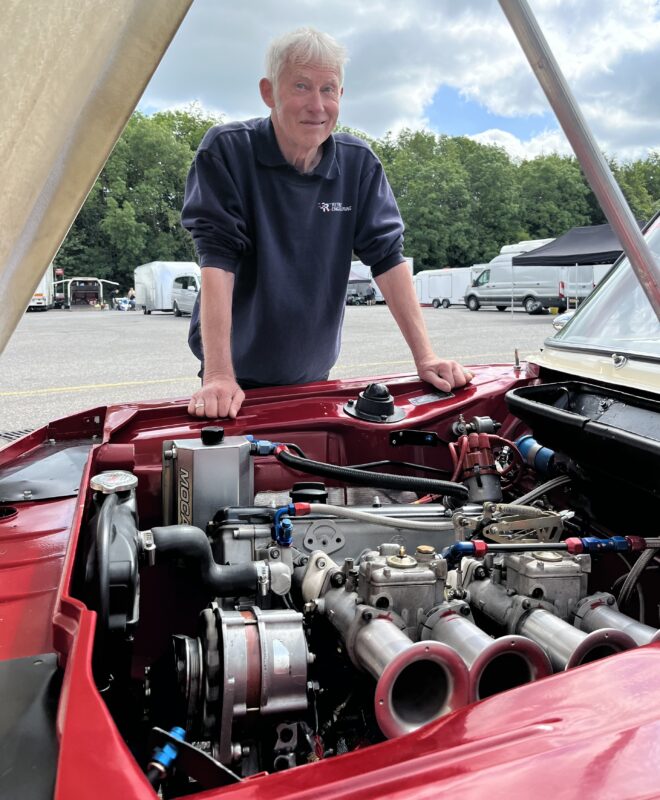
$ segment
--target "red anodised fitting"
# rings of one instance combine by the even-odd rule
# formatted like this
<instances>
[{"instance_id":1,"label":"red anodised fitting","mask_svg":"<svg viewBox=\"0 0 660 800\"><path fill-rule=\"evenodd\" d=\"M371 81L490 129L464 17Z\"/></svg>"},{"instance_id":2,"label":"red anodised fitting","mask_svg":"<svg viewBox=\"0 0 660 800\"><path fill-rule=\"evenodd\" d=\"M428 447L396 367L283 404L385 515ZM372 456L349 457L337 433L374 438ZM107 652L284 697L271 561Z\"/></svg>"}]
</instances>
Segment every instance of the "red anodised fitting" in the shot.
<instances>
[{"instance_id":1,"label":"red anodised fitting","mask_svg":"<svg viewBox=\"0 0 660 800\"><path fill-rule=\"evenodd\" d=\"M295 511L295 516L302 516L306 515L310 513L310 504L305 502L297 502L292 504Z\"/></svg>"},{"instance_id":2,"label":"red anodised fitting","mask_svg":"<svg viewBox=\"0 0 660 800\"><path fill-rule=\"evenodd\" d=\"M584 547L581 539L577 537L570 537L565 540L569 554L574 555L580 554L584 552Z\"/></svg>"},{"instance_id":3,"label":"red anodised fitting","mask_svg":"<svg viewBox=\"0 0 660 800\"><path fill-rule=\"evenodd\" d=\"M631 552L641 551L647 549L647 545L646 541L643 537L635 536L626 536L625 539L629 544Z\"/></svg>"},{"instance_id":4,"label":"red anodised fitting","mask_svg":"<svg viewBox=\"0 0 660 800\"><path fill-rule=\"evenodd\" d=\"M478 558L482 558L486 554L488 550L488 545L485 541L477 539L473 539L472 543L474 547L474 557Z\"/></svg>"}]
</instances>

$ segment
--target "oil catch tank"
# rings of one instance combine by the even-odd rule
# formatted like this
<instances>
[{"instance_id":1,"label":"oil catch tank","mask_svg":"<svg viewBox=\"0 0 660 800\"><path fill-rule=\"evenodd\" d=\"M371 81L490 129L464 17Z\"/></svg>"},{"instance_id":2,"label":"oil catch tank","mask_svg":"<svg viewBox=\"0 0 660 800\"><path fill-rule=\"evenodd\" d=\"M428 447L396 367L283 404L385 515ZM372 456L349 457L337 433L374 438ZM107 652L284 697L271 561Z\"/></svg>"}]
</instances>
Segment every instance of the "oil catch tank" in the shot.
<instances>
[{"instance_id":1,"label":"oil catch tank","mask_svg":"<svg viewBox=\"0 0 660 800\"><path fill-rule=\"evenodd\" d=\"M204 530L219 508L227 506L247 506L252 504L254 495L253 461L250 454L250 442L243 436L225 436L222 427L210 426L203 429L199 438L168 440L163 443L162 495L163 499L163 524L190 524Z\"/></svg>"}]
</instances>

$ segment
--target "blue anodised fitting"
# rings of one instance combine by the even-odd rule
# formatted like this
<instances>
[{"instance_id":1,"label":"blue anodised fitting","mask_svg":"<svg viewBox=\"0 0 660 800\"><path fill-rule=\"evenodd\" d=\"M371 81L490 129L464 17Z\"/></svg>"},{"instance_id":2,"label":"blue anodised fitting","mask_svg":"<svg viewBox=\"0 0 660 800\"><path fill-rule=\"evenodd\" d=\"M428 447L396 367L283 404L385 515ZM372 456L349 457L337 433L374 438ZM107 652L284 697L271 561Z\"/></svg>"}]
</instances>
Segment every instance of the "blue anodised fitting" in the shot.
<instances>
[{"instance_id":1,"label":"blue anodised fitting","mask_svg":"<svg viewBox=\"0 0 660 800\"><path fill-rule=\"evenodd\" d=\"M613 536L606 539L602 539L597 537L583 537L582 541L584 552L588 553L603 552L626 552L631 549L628 540L622 536Z\"/></svg>"},{"instance_id":2,"label":"blue anodised fitting","mask_svg":"<svg viewBox=\"0 0 660 800\"><path fill-rule=\"evenodd\" d=\"M160 765L166 772L178 755L178 748L168 741L164 746L155 748L150 763ZM169 732L170 736L180 741L185 741L185 730L180 727L174 727Z\"/></svg>"},{"instance_id":3,"label":"blue anodised fitting","mask_svg":"<svg viewBox=\"0 0 660 800\"><path fill-rule=\"evenodd\" d=\"M453 568L460 562L463 557L468 557L474 555L475 550L474 543L470 541L466 541L464 542L457 542L443 549L442 554L443 557L448 563L449 568Z\"/></svg>"},{"instance_id":4,"label":"blue anodised fitting","mask_svg":"<svg viewBox=\"0 0 660 800\"><path fill-rule=\"evenodd\" d=\"M292 544L293 538L293 527L290 516L296 516L296 507L292 504L279 508L275 511L273 523L274 527L274 538L277 543L284 547L288 547Z\"/></svg>"},{"instance_id":5,"label":"blue anodised fitting","mask_svg":"<svg viewBox=\"0 0 660 800\"><path fill-rule=\"evenodd\" d=\"M554 466L555 452L549 448L541 446L534 437L528 434L520 437L514 442L526 462L540 473L547 474L553 472Z\"/></svg>"},{"instance_id":6,"label":"blue anodised fitting","mask_svg":"<svg viewBox=\"0 0 660 800\"><path fill-rule=\"evenodd\" d=\"M245 435L245 439L250 442L250 451L252 455L269 455L273 454L274 450L279 444L268 440L263 440L257 439L252 435Z\"/></svg>"}]
</instances>

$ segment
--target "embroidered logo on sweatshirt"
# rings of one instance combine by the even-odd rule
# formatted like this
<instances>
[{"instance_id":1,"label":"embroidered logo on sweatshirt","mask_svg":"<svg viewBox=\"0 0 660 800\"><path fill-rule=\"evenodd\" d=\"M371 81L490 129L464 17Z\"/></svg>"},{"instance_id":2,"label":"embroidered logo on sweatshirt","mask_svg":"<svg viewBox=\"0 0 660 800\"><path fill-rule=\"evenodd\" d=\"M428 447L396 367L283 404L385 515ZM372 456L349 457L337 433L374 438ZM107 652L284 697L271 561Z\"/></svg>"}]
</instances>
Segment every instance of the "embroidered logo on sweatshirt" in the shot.
<instances>
[{"instance_id":1,"label":"embroidered logo on sweatshirt","mask_svg":"<svg viewBox=\"0 0 660 800\"><path fill-rule=\"evenodd\" d=\"M319 208L323 213L338 212L349 212L352 210L352 206L346 206L339 202L321 202L317 204Z\"/></svg>"}]
</instances>

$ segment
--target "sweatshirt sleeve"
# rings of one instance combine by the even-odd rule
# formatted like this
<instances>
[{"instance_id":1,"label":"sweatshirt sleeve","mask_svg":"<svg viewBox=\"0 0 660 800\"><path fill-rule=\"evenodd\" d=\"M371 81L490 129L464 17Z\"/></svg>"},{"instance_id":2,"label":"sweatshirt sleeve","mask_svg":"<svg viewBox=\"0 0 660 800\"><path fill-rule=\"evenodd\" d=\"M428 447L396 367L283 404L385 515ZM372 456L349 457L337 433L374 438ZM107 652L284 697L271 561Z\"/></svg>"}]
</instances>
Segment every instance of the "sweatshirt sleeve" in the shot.
<instances>
[{"instance_id":1,"label":"sweatshirt sleeve","mask_svg":"<svg viewBox=\"0 0 660 800\"><path fill-rule=\"evenodd\" d=\"M192 235L200 267L213 266L235 273L244 254L253 248L248 234L243 200L232 176L221 158L205 149L203 144L197 153L188 175L181 218L182 224Z\"/></svg>"},{"instance_id":2,"label":"sweatshirt sleeve","mask_svg":"<svg viewBox=\"0 0 660 800\"><path fill-rule=\"evenodd\" d=\"M354 248L355 253L363 263L371 267L372 276L375 277L404 261L403 250L403 241L404 225L395 199L381 163L373 156L376 164L361 180L359 212Z\"/></svg>"}]
</instances>

